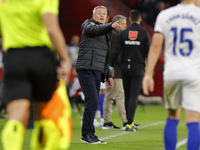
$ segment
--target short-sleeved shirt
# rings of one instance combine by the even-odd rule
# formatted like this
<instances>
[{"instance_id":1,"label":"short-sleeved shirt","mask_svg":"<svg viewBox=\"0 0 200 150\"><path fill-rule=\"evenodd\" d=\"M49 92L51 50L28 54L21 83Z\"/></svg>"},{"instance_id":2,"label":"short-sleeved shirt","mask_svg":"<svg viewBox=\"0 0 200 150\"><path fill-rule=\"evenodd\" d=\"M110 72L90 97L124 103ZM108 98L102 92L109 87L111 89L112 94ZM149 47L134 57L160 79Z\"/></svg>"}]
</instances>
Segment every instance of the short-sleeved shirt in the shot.
<instances>
[{"instance_id":1,"label":"short-sleeved shirt","mask_svg":"<svg viewBox=\"0 0 200 150\"><path fill-rule=\"evenodd\" d=\"M28 47L43 46L47 46L53 50L53 46L48 35L48 33L46 29L42 20L42 15L46 13L50 13L53 14L58 15L58 10L59 0L0 0L0 26L2 34L3 40L3 48L6 50L10 48L19 48Z\"/></svg>"},{"instance_id":2,"label":"short-sleeved shirt","mask_svg":"<svg viewBox=\"0 0 200 150\"><path fill-rule=\"evenodd\" d=\"M200 14L200 7L198 7L193 4L189 4L185 5L179 4L175 6L162 11L160 13L157 18L154 30L155 32L159 32L163 34L165 42L164 49L165 60L164 73L164 80L189 80L198 79L200 75Z\"/></svg>"}]
</instances>

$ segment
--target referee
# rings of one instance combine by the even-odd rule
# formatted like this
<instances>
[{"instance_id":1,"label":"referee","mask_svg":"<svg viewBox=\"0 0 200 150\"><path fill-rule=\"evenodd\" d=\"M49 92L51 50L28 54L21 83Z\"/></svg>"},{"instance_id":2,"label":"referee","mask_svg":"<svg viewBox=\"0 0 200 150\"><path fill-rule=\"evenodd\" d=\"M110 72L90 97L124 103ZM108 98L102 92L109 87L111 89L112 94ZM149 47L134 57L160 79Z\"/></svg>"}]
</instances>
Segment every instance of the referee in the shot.
<instances>
[{"instance_id":1,"label":"referee","mask_svg":"<svg viewBox=\"0 0 200 150\"><path fill-rule=\"evenodd\" d=\"M54 124L50 123L48 119L44 119L41 114L41 110L46 106L56 88L57 77L60 79L64 79L69 77L70 70L71 66L68 55L66 51L66 44L58 22L58 10L59 0L0 0L0 27L3 40L3 48L6 52L4 62L4 94L6 107L6 111L8 115L8 120L4 127L1 138L4 150L21 150L23 145L24 132L28 122L30 105L33 100L36 110L36 120L33 133L40 134L36 140L31 144L33 149L52 149L53 139L56 129ZM54 48L61 60L59 68L54 53ZM44 134L45 131L50 131L49 134ZM49 139L51 142L47 143ZM35 145L39 143L38 147Z\"/></svg>"},{"instance_id":2,"label":"referee","mask_svg":"<svg viewBox=\"0 0 200 150\"><path fill-rule=\"evenodd\" d=\"M142 85L142 80L144 75L145 61L145 60L147 56L150 44L150 39L149 35L147 31L143 29L141 29L139 25L142 19L141 17L141 13L137 10L131 10L130 13L130 17L129 19L131 23L130 27L120 32L114 54L111 63L111 68L115 66L114 65L117 59L116 59L120 53L120 51L122 51L121 62L121 66L123 85L125 93L125 102L126 116L128 121L126 124L126 131L136 131L136 129L141 125L135 124L134 123L134 118L138 100L138 97L140 93Z\"/></svg>"}]
</instances>

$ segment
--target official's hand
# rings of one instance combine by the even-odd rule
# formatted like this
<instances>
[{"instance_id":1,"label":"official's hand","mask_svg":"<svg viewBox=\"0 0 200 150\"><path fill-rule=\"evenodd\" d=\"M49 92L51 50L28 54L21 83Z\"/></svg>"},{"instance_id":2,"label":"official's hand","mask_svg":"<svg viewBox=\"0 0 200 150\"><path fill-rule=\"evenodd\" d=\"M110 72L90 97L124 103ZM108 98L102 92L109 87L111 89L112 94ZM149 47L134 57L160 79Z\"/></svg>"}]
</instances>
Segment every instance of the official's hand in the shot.
<instances>
[{"instance_id":1,"label":"official's hand","mask_svg":"<svg viewBox=\"0 0 200 150\"><path fill-rule=\"evenodd\" d=\"M113 78L110 78L106 81L108 81L107 84L108 82L107 86L111 88L113 87L114 83Z\"/></svg>"},{"instance_id":2,"label":"official's hand","mask_svg":"<svg viewBox=\"0 0 200 150\"><path fill-rule=\"evenodd\" d=\"M117 28L121 25L119 25L119 21L117 21L112 24L112 28Z\"/></svg>"},{"instance_id":3,"label":"official's hand","mask_svg":"<svg viewBox=\"0 0 200 150\"><path fill-rule=\"evenodd\" d=\"M149 91L152 92L153 92L154 88L154 81L152 76L146 75L145 75L142 82L143 93L146 95L149 95Z\"/></svg>"},{"instance_id":4,"label":"official's hand","mask_svg":"<svg viewBox=\"0 0 200 150\"><path fill-rule=\"evenodd\" d=\"M57 67L57 77L59 80L63 80L67 83L68 83L70 75L71 69L71 63L67 61L62 61L61 60L60 65L61 66Z\"/></svg>"}]
</instances>

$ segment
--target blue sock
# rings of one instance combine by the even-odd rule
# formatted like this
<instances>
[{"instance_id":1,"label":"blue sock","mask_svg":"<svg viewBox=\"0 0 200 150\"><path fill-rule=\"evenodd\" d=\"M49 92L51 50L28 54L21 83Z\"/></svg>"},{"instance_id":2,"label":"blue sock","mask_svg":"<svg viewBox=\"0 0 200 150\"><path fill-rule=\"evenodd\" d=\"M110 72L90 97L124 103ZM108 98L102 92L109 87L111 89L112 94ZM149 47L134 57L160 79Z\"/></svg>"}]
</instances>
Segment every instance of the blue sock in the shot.
<instances>
[{"instance_id":1,"label":"blue sock","mask_svg":"<svg viewBox=\"0 0 200 150\"><path fill-rule=\"evenodd\" d=\"M100 110L101 118L103 118L103 105L105 94L100 94L99 97L99 106Z\"/></svg>"},{"instance_id":2,"label":"blue sock","mask_svg":"<svg viewBox=\"0 0 200 150\"><path fill-rule=\"evenodd\" d=\"M179 120L168 118L167 119L166 124L164 130L164 140L165 150L174 150L176 149L177 135L177 128L179 121Z\"/></svg>"},{"instance_id":3,"label":"blue sock","mask_svg":"<svg viewBox=\"0 0 200 150\"><path fill-rule=\"evenodd\" d=\"M190 122L192 123L187 123L188 133L188 139L187 146L187 150L199 150L200 142L200 138L199 127L199 123L197 122Z\"/></svg>"}]
</instances>

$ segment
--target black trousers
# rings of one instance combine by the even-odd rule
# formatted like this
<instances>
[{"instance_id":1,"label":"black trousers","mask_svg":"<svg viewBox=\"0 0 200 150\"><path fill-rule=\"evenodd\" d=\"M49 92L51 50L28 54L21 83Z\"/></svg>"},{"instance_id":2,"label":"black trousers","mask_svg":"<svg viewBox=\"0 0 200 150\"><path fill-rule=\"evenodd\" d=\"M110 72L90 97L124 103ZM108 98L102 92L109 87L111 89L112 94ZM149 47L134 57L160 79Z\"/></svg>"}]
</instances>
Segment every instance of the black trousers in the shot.
<instances>
[{"instance_id":1,"label":"black trousers","mask_svg":"<svg viewBox=\"0 0 200 150\"><path fill-rule=\"evenodd\" d=\"M128 122L128 124L131 124L134 120L135 113L137 106L138 101L138 97L141 91L142 85L142 81L144 74L144 66L139 64L129 64L126 63L122 64L122 76L123 84L125 95L125 103L126 115Z\"/></svg>"},{"instance_id":2,"label":"black trousers","mask_svg":"<svg viewBox=\"0 0 200 150\"><path fill-rule=\"evenodd\" d=\"M85 136L90 134L94 135L95 131L93 124L94 119L96 110L98 109L98 103L100 87L101 79L101 73L97 71L79 71L77 72L79 81L82 88L82 90L85 96L85 108L83 116L82 132L82 136Z\"/></svg>"}]
</instances>

